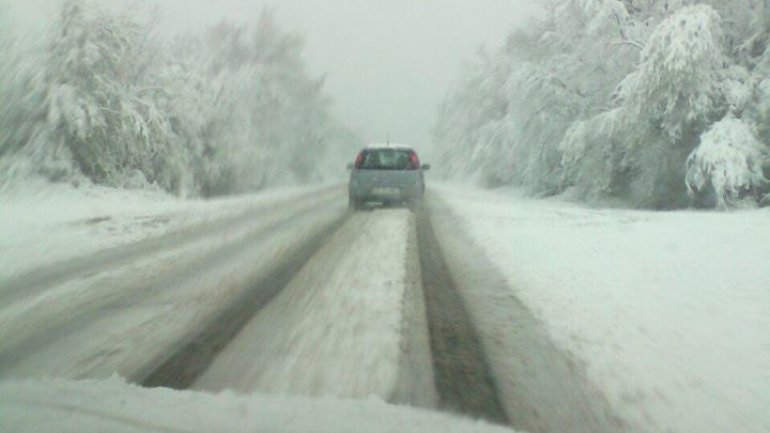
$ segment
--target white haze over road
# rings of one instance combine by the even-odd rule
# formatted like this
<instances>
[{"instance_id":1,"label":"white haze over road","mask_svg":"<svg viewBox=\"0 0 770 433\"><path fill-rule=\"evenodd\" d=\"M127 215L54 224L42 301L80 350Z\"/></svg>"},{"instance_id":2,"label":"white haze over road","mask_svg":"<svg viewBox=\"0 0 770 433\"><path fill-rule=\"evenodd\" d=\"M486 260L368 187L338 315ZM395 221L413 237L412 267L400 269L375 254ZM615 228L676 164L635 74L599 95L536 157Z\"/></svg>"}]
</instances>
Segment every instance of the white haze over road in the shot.
<instances>
[{"instance_id":1,"label":"white haze over road","mask_svg":"<svg viewBox=\"0 0 770 433\"><path fill-rule=\"evenodd\" d=\"M190 31L198 32L225 19L240 23L254 23L265 6L274 8L280 25L288 31L301 33L305 39L305 57L312 75L327 77L326 89L334 101L334 111L343 123L360 132L367 141L385 141L388 136L394 141L412 144L422 151L428 143L438 105L457 74L458 68L482 46L492 50L500 46L508 30L525 24L539 9L538 0L382 0L376 1L342 0L158 0L162 32L171 35ZM14 19L20 26L27 27L50 20L62 0L28 0L24 2L0 0L0 5L14 12ZM122 0L93 0L119 10L132 2Z\"/></svg>"}]
</instances>

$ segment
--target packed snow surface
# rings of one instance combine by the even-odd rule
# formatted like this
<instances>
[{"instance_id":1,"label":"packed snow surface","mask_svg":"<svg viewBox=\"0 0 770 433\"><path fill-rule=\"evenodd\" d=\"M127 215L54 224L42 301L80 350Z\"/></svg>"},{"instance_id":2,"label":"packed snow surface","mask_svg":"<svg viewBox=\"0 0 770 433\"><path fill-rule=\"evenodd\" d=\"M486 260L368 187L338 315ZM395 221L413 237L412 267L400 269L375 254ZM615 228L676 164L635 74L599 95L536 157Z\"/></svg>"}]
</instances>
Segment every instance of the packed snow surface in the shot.
<instances>
[{"instance_id":1,"label":"packed snow surface","mask_svg":"<svg viewBox=\"0 0 770 433\"><path fill-rule=\"evenodd\" d=\"M342 400L330 396L317 399L295 396L278 397L260 393L242 396L227 392L216 395L196 392L141 388L114 377L107 380L74 382L61 380L14 382L0 383L0 432L35 433L50 431L62 433L138 433L142 432L229 433L252 432L313 433L382 433L403 432L426 433L511 433L511 430L482 422L430 411L392 405L373 397L362 400Z\"/></svg>"},{"instance_id":2,"label":"packed snow surface","mask_svg":"<svg viewBox=\"0 0 770 433\"><path fill-rule=\"evenodd\" d=\"M14 206L2 208L3 276L0 280L0 431L139 431L402 431L408 426L410 431L505 431L485 424L386 404L383 400L435 407L425 331L413 217L407 210L377 209L353 214L278 296L260 311L195 386L210 393L231 388L220 395L140 388L108 376L140 377L146 362L169 353L178 341L236 298L248 280L287 258L318 230L345 215L346 203L343 188L307 188L211 202L182 202L162 195L102 190L52 190L33 196L3 192ZM500 385L516 373L494 354L522 352L516 332L530 332L507 322L509 302L487 302L479 313L479 292L507 290L507 298L520 300L560 352L621 421L618 428L630 432L765 432L770 426L770 375L770 314L770 223L768 210L748 210L726 213L686 211L663 213L588 208L562 200L529 200L513 190L489 192L446 185L432 188L427 210L450 208L452 215L434 214L439 226L465 232L472 243L444 253L452 259L478 251L505 279L504 285L479 288L470 309ZM29 271L112 248L174 234L185 233L143 256L22 293L13 290L15 278L29 276ZM162 218L164 223L140 224L136 217ZM37 254L28 243L48 246ZM101 231L101 223L117 229Z\"/></svg>"},{"instance_id":3,"label":"packed snow surface","mask_svg":"<svg viewBox=\"0 0 770 433\"><path fill-rule=\"evenodd\" d=\"M331 222L344 216L346 207L341 189L316 188L276 191L237 199L193 202L175 201L161 196L159 201L143 201L144 194L123 191L105 200L65 190L61 196L51 193L51 200L39 200L37 209L46 215L19 232L19 238L50 245L52 249L24 259L22 252L8 248L8 254L22 270L35 269L33 273L7 268L9 277L0 279L0 378L42 376L81 378L107 377L115 372L130 378L138 378L153 359L161 358L176 346L178 341L201 327L240 296L254 278L291 258L316 233ZM107 215L117 228L129 226L131 235L103 236L97 225L83 227L70 221L91 220L97 215ZM169 220L163 227L136 225L133 217L138 214ZM14 234L7 230L9 243L19 242ZM132 248L137 245L142 248L127 250L132 255L126 260L124 247ZM92 255L92 250L100 245L104 248Z\"/></svg>"},{"instance_id":4,"label":"packed snow surface","mask_svg":"<svg viewBox=\"0 0 770 433\"><path fill-rule=\"evenodd\" d=\"M179 239L131 263L59 283L40 293L1 293L13 302L0 309L0 338L7 344L0 352L4 381L0 383L0 431L133 431L272 431L357 432L424 431L493 432L509 430L460 417L387 404L385 400L429 407L436 405L419 277L413 217L408 210L380 210L352 215L345 225L294 278L283 292L261 311L195 386L209 393L140 388L115 377L104 380L112 372L129 375L140 373L145 362L173 349L175 341L200 325L205 317L228 303L250 274L260 273L292 252L315 227L338 216L346 204L343 195L318 188L317 204L303 195L305 203L293 203L291 199L312 190L276 192L224 202L179 202L167 197L119 192L103 201L69 190L40 202L40 209L67 209L29 223L31 229L19 234L28 238L51 233L53 243L79 239L69 223L108 214L111 220L130 222L135 214L164 215L177 222L162 229L148 226L129 237L118 236L99 244L85 243L53 257L42 257L48 262L82 256L105 245L113 247L191 227L205 226L256 209L254 221L240 222L219 235L211 234L177 245ZM268 230L242 253L223 260L219 249ZM206 256L211 259L200 276L190 267ZM26 263L19 257L22 269L39 265ZM157 284L164 290L139 290ZM37 339L52 340L36 347ZM73 378L100 378L77 382Z\"/></svg>"},{"instance_id":5,"label":"packed snow surface","mask_svg":"<svg viewBox=\"0 0 770 433\"><path fill-rule=\"evenodd\" d=\"M55 262L95 252L107 248L134 242L246 212L251 208L260 205L280 203L317 189L317 187L300 187L278 188L255 194L212 200L183 200L159 191L139 190L124 190L94 186L76 188L61 184L50 184L34 180L0 190L0 280L12 277L28 270L42 267Z\"/></svg>"},{"instance_id":6,"label":"packed snow surface","mask_svg":"<svg viewBox=\"0 0 770 433\"><path fill-rule=\"evenodd\" d=\"M428 331L424 319L424 309L410 309L411 305L422 299L416 255L412 255L416 241L412 214L407 209L385 209L374 212L360 212L352 215L342 228L291 281L287 287L248 324L195 384L195 388L209 390L231 389L245 393L256 391L317 396L332 395L345 398L374 396L430 407L436 404L428 343Z\"/></svg>"},{"instance_id":7,"label":"packed snow surface","mask_svg":"<svg viewBox=\"0 0 770 433\"><path fill-rule=\"evenodd\" d=\"M687 211L664 213L606 209L592 209L558 200L537 200L524 198L516 191L489 192L442 185L438 194L453 210L461 226L483 250L485 255L505 275L509 289L533 312L556 343L586 369L588 378L608 398L610 405L632 431L713 432L766 432L770 430L770 295L770 212L766 209L724 213Z\"/></svg>"}]
</instances>

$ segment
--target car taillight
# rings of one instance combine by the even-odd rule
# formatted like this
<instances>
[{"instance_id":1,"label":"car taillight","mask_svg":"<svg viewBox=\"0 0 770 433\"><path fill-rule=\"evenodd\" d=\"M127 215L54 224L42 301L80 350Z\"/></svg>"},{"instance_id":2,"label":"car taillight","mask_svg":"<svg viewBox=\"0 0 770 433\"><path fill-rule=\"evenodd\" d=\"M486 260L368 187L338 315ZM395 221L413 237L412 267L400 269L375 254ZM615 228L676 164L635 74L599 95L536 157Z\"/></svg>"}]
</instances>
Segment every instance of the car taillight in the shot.
<instances>
[{"instance_id":1,"label":"car taillight","mask_svg":"<svg viewBox=\"0 0 770 433\"><path fill-rule=\"evenodd\" d=\"M360 153L356 156L355 163L355 167L356 169L360 169L364 159L364 153L362 152L358 152Z\"/></svg>"},{"instance_id":2,"label":"car taillight","mask_svg":"<svg viewBox=\"0 0 770 433\"><path fill-rule=\"evenodd\" d=\"M410 156L410 160L412 164L414 169L419 169L420 167L420 162L418 157L416 153L411 153Z\"/></svg>"}]
</instances>

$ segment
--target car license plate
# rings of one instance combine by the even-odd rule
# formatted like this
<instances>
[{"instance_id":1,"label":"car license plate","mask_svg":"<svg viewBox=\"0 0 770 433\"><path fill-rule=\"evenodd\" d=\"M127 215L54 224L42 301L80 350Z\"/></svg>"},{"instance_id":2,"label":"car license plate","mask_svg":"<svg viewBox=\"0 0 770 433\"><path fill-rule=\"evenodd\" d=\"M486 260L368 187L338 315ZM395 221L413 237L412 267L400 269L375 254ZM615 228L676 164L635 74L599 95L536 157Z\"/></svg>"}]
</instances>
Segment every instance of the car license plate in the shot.
<instances>
[{"instance_id":1,"label":"car license plate","mask_svg":"<svg viewBox=\"0 0 770 433\"><path fill-rule=\"evenodd\" d=\"M372 188L372 192L377 195L386 195L388 196L397 195L401 192L398 188L388 187L374 187L376 188Z\"/></svg>"}]
</instances>

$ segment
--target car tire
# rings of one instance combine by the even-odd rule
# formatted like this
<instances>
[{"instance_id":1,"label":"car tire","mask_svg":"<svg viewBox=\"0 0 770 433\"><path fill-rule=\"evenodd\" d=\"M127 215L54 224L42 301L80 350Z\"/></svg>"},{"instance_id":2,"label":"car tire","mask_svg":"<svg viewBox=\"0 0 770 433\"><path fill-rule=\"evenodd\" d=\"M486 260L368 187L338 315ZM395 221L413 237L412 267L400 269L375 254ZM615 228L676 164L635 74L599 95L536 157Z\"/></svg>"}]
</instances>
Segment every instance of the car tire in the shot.
<instances>
[{"instance_id":1,"label":"car tire","mask_svg":"<svg viewBox=\"0 0 770 433\"><path fill-rule=\"evenodd\" d=\"M361 209L361 204L362 206L361 200L353 196L349 196L349 209L352 211L357 211Z\"/></svg>"},{"instance_id":2,"label":"car tire","mask_svg":"<svg viewBox=\"0 0 770 433\"><path fill-rule=\"evenodd\" d=\"M419 208L421 203L421 199L413 199L411 200L410 200L406 203L409 210L413 212L417 212Z\"/></svg>"}]
</instances>

